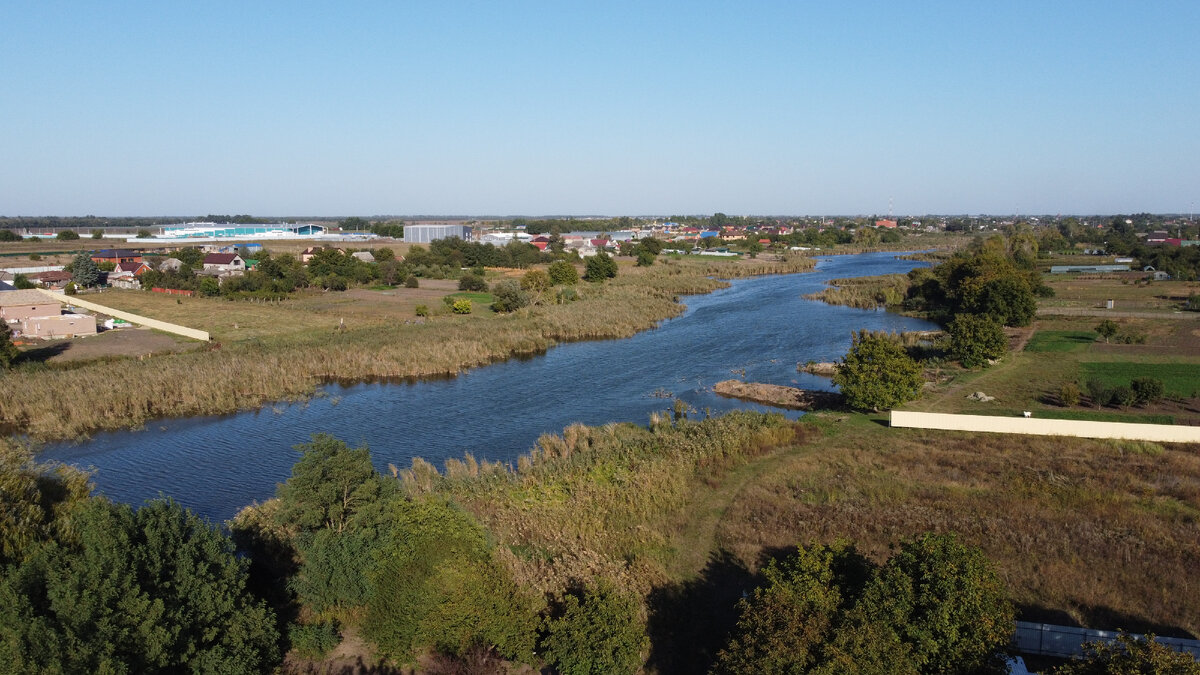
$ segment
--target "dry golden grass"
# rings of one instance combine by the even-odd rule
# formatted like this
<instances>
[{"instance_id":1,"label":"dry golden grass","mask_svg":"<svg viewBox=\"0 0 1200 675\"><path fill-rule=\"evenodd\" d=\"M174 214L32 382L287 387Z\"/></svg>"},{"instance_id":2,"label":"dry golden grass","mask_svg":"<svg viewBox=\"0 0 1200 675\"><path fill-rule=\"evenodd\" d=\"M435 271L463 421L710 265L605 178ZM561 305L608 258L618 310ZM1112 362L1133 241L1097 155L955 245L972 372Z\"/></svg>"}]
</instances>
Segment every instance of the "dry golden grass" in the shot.
<instances>
[{"instance_id":1,"label":"dry golden grass","mask_svg":"<svg viewBox=\"0 0 1200 675\"><path fill-rule=\"evenodd\" d=\"M350 320L339 330L339 320L362 306L353 297L334 294L276 304L194 299L182 304L147 293L105 294L157 318L217 328L214 334L239 338L198 353L156 355L142 360L111 360L75 365L70 368L24 367L0 376L0 425L45 439L78 437L95 430L134 427L156 417L217 414L261 406L268 402L308 396L323 382L447 375L520 354L538 353L562 341L629 337L683 311L677 299L680 294L707 292L724 285L709 275L739 276L801 271L813 265L807 258L788 262L757 262L753 264L715 264L700 260L628 269L610 283L580 286L581 300L568 304L529 307L509 315L439 316L422 325L404 323L400 314L385 315L375 310L360 324ZM173 306L191 312L188 316L167 313Z\"/></svg>"},{"instance_id":2,"label":"dry golden grass","mask_svg":"<svg viewBox=\"0 0 1200 675\"><path fill-rule=\"evenodd\" d=\"M900 538L931 530L958 532L966 542L980 546L997 564L1014 600L1029 616L1061 621L1063 613L1084 625L1135 630L1175 630L1200 635L1200 591L1194 578L1200 562L1200 448L1073 439L885 429L858 417L830 425L833 435L794 454L736 497L720 524L718 543L754 565L764 551L803 542L848 538L879 560L888 556L888 546Z\"/></svg>"}]
</instances>

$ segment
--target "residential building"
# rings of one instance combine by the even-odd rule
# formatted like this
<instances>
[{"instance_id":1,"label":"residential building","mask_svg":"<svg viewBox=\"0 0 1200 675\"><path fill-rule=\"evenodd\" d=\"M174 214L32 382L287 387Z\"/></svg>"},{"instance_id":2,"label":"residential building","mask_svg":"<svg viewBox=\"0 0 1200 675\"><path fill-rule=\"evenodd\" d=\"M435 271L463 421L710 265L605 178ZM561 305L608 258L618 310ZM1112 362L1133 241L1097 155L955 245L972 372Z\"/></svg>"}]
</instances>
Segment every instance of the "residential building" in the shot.
<instances>
[{"instance_id":1,"label":"residential building","mask_svg":"<svg viewBox=\"0 0 1200 675\"><path fill-rule=\"evenodd\" d=\"M91 255L91 259L98 264L108 262L115 264L131 262L142 262L143 258L141 253L137 251L124 249L106 249L93 252Z\"/></svg>"},{"instance_id":2,"label":"residential building","mask_svg":"<svg viewBox=\"0 0 1200 675\"><path fill-rule=\"evenodd\" d=\"M244 272L246 268L244 260L238 254L221 253L207 254L203 260L203 268L205 272L238 273Z\"/></svg>"},{"instance_id":3,"label":"residential building","mask_svg":"<svg viewBox=\"0 0 1200 675\"><path fill-rule=\"evenodd\" d=\"M10 323L17 323L31 317L53 315L61 313L61 303L36 290L15 290L0 293L0 318Z\"/></svg>"}]
</instances>

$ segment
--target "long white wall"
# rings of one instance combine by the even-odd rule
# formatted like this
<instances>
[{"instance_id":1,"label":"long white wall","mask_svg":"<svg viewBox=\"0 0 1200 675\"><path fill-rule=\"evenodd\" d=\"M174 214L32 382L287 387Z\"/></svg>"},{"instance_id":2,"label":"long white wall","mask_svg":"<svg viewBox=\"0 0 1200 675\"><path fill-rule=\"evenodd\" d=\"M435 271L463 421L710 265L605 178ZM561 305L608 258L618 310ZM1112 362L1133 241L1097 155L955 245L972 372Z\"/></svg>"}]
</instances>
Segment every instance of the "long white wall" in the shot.
<instances>
[{"instance_id":1,"label":"long white wall","mask_svg":"<svg viewBox=\"0 0 1200 675\"><path fill-rule=\"evenodd\" d=\"M899 427L1033 435L1052 435L1094 438L1137 440L1178 443L1200 443L1200 427L1190 426L1052 419L935 413L893 410L891 414L891 427Z\"/></svg>"},{"instance_id":2,"label":"long white wall","mask_svg":"<svg viewBox=\"0 0 1200 675\"><path fill-rule=\"evenodd\" d=\"M135 324L149 327L190 338L208 342L210 338L209 333L204 331L174 324L107 307L90 301L81 299L76 296L67 296L44 289L34 289L59 302L66 303L106 314Z\"/></svg>"}]
</instances>

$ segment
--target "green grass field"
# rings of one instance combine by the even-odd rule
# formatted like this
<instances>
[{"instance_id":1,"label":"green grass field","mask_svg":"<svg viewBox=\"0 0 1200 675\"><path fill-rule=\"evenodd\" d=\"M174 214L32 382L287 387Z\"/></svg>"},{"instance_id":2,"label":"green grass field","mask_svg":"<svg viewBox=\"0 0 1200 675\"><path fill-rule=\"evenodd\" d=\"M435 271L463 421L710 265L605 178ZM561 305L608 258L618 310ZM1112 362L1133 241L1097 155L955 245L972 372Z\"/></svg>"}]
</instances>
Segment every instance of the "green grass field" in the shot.
<instances>
[{"instance_id":1,"label":"green grass field","mask_svg":"<svg viewBox=\"0 0 1200 675\"><path fill-rule=\"evenodd\" d=\"M1146 363L1124 362L1089 362L1081 364L1083 381L1096 379L1110 386L1126 385L1136 377L1150 377L1158 379L1164 383L1167 395L1174 397L1194 397L1200 394L1200 364L1188 363Z\"/></svg>"},{"instance_id":2,"label":"green grass field","mask_svg":"<svg viewBox=\"0 0 1200 675\"><path fill-rule=\"evenodd\" d=\"M1038 330L1025 346L1025 352L1064 352L1077 351L1095 342L1097 335L1094 331L1050 330Z\"/></svg>"}]
</instances>

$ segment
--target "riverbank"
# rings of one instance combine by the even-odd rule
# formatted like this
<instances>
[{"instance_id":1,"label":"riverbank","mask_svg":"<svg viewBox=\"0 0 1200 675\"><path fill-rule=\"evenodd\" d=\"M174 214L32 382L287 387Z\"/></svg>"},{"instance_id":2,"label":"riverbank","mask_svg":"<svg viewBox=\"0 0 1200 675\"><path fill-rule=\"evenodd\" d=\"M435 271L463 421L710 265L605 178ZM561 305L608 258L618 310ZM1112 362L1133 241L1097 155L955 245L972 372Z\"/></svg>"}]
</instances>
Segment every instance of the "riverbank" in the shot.
<instances>
[{"instance_id":1,"label":"riverbank","mask_svg":"<svg viewBox=\"0 0 1200 675\"><path fill-rule=\"evenodd\" d=\"M812 258L796 257L785 260L698 260L664 261L648 268L622 267L619 277L602 285L579 285L580 300L568 304L536 306L505 315L444 316L420 324L379 321L340 330L338 324L303 323L297 331L262 331L261 336L230 344L215 344L201 351L48 366L32 364L0 376L0 427L41 440L81 438L96 431L135 428L159 417L214 415L261 407L276 401L295 401L311 396L323 383L447 376L515 356L541 353L561 342L626 338L684 312L679 296L710 292L728 285L719 279L810 271L816 264ZM189 299L211 304L213 315L223 311L234 316L244 304L220 300ZM253 306L269 325L271 307Z\"/></svg>"}]
</instances>

